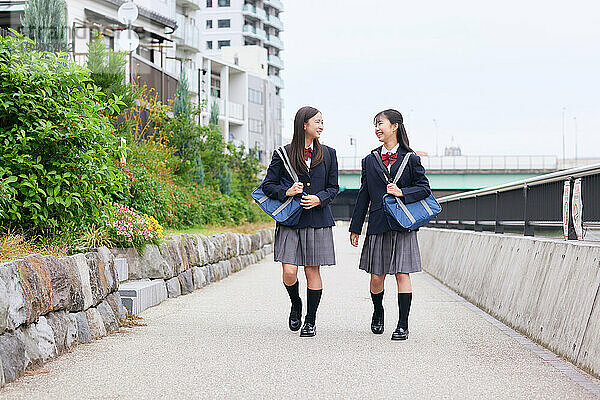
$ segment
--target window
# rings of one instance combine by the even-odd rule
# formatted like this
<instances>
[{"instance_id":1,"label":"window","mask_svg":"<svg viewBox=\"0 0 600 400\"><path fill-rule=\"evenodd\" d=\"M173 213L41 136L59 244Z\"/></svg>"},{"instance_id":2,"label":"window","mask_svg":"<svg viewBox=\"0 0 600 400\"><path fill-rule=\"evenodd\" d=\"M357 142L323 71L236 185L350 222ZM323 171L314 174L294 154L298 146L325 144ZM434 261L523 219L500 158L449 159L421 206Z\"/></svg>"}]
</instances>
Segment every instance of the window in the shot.
<instances>
[{"instance_id":1,"label":"window","mask_svg":"<svg viewBox=\"0 0 600 400\"><path fill-rule=\"evenodd\" d=\"M263 132L263 121L249 118L249 130L250 132L262 134Z\"/></svg>"},{"instance_id":2,"label":"window","mask_svg":"<svg viewBox=\"0 0 600 400\"><path fill-rule=\"evenodd\" d=\"M229 7L230 5L230 0L218 0L218 6L221 7Z\"/></svg>"},{"instance_id":3,"label":"window","mask_svg":"<svg viewBox=\"0 0 600 400\"><path fill-rule=\"evenodd\" d=\"M206 5L207 8L211 8L212 6L212 0L207 0Z\"/></svg>"},{"instance_id":4,"label":"window","mask_svg":"<svg viewBox=\"0 0 600 400\"><path fill-rule=\"evenodd\" d=\"M210 50L211 49L213 49L213 42L211 41L207 41L206 44L206 48Z\"/></svg>"},{"instance_id":5,"label":"window","mask_svg":"<svg viewBox=\"0 0 600 400\"><path fill-rule=\"evenodd\" d=\"M213 27L213 21L211 20L206 20L206 28L208 29L212 29Z\"/></svg>"},{"instance_id":6,"label":"window","mask_svg":"<svg viewBox=\"0 0 600 400\"><path fill-rule=\"evenodd\" d=\"M230 19L224 19L222 20L218 20L218 28L230 28Z\"/></svg>"},{"instance_id":7,"label":"window","mask_svg":"<svg viewBox=\"0 0 600 400\"><path fill-rule=\"evenodd\" d=\"M211 76L211 96L214 97L220 98L221 96L221 89L220 85L221 81L219 76Z\"/></svg>"},{"instance_id":8,"label":"window","mask_svg":"<svg viewBox=\"0 0 600 400\"><path fill-rule=\"evenodd\" d=\"M219 41L218 42L218 49L221 49L223 47L227 47L231 45L230 42L230 40L221 40Z\"/></svg>"},{"instance_id":9,"label":"window","mask_svg":"<svg viewBox=\"0 0 600 400\"><path fill-rule=\"evenodd\" d=\"M260 91L250 88L249 87L249 92L248 96L249 102L256 104L262 105L263 103L263 93Z\"/></svg>"}]
</instances>

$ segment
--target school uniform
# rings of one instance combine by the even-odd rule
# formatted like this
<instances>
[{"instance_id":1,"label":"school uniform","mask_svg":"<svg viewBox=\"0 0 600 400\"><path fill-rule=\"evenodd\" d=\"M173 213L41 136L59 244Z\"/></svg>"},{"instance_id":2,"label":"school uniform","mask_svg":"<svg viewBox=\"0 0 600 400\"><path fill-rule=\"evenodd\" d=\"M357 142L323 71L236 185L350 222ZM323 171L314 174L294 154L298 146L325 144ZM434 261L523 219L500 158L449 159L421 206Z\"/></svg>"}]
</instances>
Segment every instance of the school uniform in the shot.
<instances>
[{"instance_id":1,"label":"school uniform","mask_svg":"<svg viewBox=\"0 0 600 400\"><path fill-rule=\"evenodd\" d=\"M303 183L305 193L315 195L321 200L321 204L310 209L302 209L299 221L295 226L287 226L277 223L274 244L274 261L301 266L319 266L336 264L335 257L332 228L335 224L329 205L339 191L338 178L338 167L335 149L322 145L322 151L329 151L330 165L327 177L326 174L326 159L324 154L323 161L318 165L312 165L312 146L305 151L308 156L304 158L307 164L308 172L298 173L299 181ZM286 191L290 188L281 184L281 180L284 175L289 181L293 182L291 177L285 168L282 160L276 152L274 154L263 184L263 191L268 196L284 202L286 198ZM285 150L289 152L289 145L285 145Z\"/></svg>"},{"instance_id":2,"label":"school uniform","mask_svg":"<svg viewBox=\"0 0 600 400\"><path fill-rule=\"evenodd\" d=\"M366 237L362 249L359 268L369 273L378 275L421 272L421 261L416 231L393 231L388 223L383 206L382 196L387 193L387 178L372 152L362 160L361 185L351 221L349 231L357 234L361 233L363 224L368 210L369 217ZM405 203L413 203L427 198L431 192L427 178L419 157L413 154L410 158L405 169L397 183L404 196L400 199ZM389 152L383 145L375 150L380 154L391 176L395 176L407 151L398 145Z\"/></svg>"}]
</instances>

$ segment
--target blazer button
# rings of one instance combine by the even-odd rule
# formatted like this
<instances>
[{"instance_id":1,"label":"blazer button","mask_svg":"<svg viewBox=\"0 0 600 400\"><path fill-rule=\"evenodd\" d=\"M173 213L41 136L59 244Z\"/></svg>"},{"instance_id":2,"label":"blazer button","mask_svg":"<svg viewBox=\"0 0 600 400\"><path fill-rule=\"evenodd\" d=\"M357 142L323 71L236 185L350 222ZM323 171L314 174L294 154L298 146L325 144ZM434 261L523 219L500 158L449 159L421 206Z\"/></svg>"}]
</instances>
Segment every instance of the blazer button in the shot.
<instances>
[{"instance_id":1,"label":"blazer button","mask_svg":"<svg viewBox=\"0 0 600 400\"><path fill-rule=\"evenodd\" d=\"M311 185L309 181L307 184L307 186L310 186Z\"/></svg>"}]
</instances>

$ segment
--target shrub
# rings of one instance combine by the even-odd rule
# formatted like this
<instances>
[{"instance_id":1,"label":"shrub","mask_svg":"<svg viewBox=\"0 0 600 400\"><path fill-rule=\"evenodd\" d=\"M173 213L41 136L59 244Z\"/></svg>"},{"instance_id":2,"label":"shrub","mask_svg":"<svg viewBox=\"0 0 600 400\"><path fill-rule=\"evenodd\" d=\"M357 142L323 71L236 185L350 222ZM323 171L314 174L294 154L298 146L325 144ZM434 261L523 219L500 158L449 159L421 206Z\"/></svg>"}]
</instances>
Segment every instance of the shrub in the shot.
<instances>
[{"instance_id":1,"label":"shrub","mask_svg":"<svg viewBox=\"0 0 600 400\"><path fill-rule=\"evenodd\" d=\"M109 113L118 112L124 104L118 98L106 99L92 82L86 69L54 54L28 51L26 47L30 40L20 36L0 38L0 142L4 148L0 155L0 177L13 195L11 205L0 217L10 224L18 224L25 229L45 230L71 224L82 225L98 220L110 203L126 195L126 179L114 163L119 156L120 145L108 117Z\"/></svg>"},{"instance_id":2,"label":"shrub","mask_svg":"<svg viewBox=\"0 0 600 400\"><path fill-rule=\"evenodd\" d=\"M144 214L141 214L134 208L119 204L115 204L115 206L106 217L106 227L111 238L115 244L124 247L135 247L141 251L145 245L151 243L159 245L163 230L156 220Z\"/></svg>"}]
</instances>

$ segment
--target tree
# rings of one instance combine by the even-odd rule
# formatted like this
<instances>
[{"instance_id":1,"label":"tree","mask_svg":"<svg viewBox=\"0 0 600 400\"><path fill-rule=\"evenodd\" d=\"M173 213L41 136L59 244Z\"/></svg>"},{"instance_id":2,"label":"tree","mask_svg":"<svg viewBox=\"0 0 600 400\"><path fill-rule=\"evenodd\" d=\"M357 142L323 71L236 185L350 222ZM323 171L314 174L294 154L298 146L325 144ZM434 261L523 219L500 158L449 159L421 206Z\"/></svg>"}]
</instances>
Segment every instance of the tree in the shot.
<instances>
[{"instance_id":1,"label":"tree","mask_svg":"<svg viewBox=\"0 0 600 400\"><path fill-rule=\"evenodd\" d=\"M58 52L63 52L68 51L66 13L66 7L65 0L29 0L23 16L21 20L24 30L24 34L34 41L38 49L47 51Z\"/></svg>"}]
</instances>

